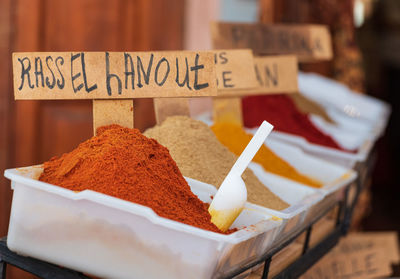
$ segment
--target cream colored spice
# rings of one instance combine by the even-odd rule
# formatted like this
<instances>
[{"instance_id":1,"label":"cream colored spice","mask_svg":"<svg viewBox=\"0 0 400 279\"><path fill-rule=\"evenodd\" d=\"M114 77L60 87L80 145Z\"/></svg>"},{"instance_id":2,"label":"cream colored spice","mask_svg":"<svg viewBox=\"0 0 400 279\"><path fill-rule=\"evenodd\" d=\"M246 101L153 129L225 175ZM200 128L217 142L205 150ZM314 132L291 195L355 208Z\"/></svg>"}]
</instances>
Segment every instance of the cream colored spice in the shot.
<instances>
[{"instance_id":1,"label":"cream colored spice","mask_svg":"<svg viewBox=\"0 0 400 279\"><path fill-rule=\"evenodd\" d=\"M218 140L210 128L204 123L185 116L174 116L168 118L161 124L147 130L143 135L155 139L160 143L168 148L172 157L176 162L183 175L219 187L238 157L222 145ZM251 170L247 169L242 176L247 187L248 197L249 202L277 210L281 210L290 206L273 193L257 179Z\"/></svg>"}]
</instances>

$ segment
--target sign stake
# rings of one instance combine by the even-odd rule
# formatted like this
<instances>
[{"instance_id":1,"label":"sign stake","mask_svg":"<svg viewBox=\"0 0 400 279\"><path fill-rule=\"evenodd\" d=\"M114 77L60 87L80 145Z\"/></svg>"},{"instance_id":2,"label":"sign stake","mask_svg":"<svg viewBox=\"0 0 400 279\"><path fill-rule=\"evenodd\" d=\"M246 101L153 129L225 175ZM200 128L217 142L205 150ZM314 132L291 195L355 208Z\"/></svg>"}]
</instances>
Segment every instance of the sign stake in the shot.
<instances>
[{"instance_id":1,"label":"sign stake","mask_svg":"<svg viewBox=\"0 0 400 279\"><path fill-rule=\"evenodd\" d=\"M110 99L112 100L93 100L93 125L94 135L96 135L97 128L106 125L114 124L118 124L124 127L130 128L134 128L134 114L133 99L128 99L116 100Z\"/></svg>"}]
</instances>

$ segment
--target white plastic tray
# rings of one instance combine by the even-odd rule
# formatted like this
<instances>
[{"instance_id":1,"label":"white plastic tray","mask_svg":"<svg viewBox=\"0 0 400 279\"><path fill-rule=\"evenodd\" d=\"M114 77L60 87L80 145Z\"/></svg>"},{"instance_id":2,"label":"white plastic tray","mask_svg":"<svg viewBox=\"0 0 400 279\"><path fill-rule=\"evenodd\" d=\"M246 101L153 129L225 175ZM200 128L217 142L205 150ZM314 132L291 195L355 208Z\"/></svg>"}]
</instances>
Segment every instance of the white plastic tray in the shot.
<instances>
[{"instance_id":1,"label":"white plastic tray","mask_svg":"<svg viewBox=\"0 0 400 279\"><path fill-rule=\"evenodd\" d=\"M355 130L351 131L347 127L339 126L337 127L330 124L315 116L311 116L310 119L320 130L329 135L341 146L350 150L353 149L357 149L357 153L348 152L312 143L300 136L275 130L271 133L270 138L276 139L301 148L306 153L317 157L349 168L353 168L356 162L365 161L373 145L376 138L375 139L371 132ZM249 128L247 131L254 134L257 128Z\"/></svg>"},{"instance_id":2,"label":"white plastic tray","mask_svg":"<svg viewBox=\"0 0 400 279\"><path fill-rule=\"evenodd\" d=\"M323 195L323 199L319 202L312 205L303 213L303 219L297 219L298 223L294 220L286 219L281 230L285 230L285 226L289 223L286 229L288 234L303 224L311 221L319 214L336 202L343 199L343 194L345 190L357 177L357 172L349 168L335 164L325 160L321 160L319 156L306 154L301 148L286 143L279 139L275 139L272 135L277 132L272 132L270 137L266 140L265 144L275 153L294 167L300 173L321 181L324 184L322 188L310 188L314 191L318 191ZM256 176L272 191L279 196L274 190L275 181L267 178L269 177L274 178L278 177L282 179L277 187L282 187L281 185L286 184L286 181L293 183L297 186L309 188L308 186L265 171L262 167L257 164L253 163L248 167L252 168ZM196 117L210 126L212 122L210 113L205 113ZM289 216L283 216L274 212L273 214L283 219L283 220ZM256 130L246 129L250 133ZM332 149L334 155L337 151ZM317 146L317 148L326 149L321 147Z\"/></svg>"},{"instance_id":3,"label":"white plastic tray","mask_svg":"<svg viewBox=\"0 0 400 279\"><path fill-rule=\"evenodd\" d=\"M282 132L275 131L270 134L270 137L292 145L300 147L306 154L312 155L318 158L343 166L347 168L353 168L357 162L365 161L368 155L374 144L373 140L369 139L365 139L363 145L359 148L357 153L352 153L311 143L310 143L303 138L298 136ZM254 129L249 129L249 133L250 132L254 133Z\"/></svg>"},{"instance_id":4,"label":"white plastic tray","mask_svg":"<svg viewBox=\"0 0 400 279\"><path fill-rule=\"evenodd\" d=\"M283 222L278 235L277 240L284 238L303 226L310 211L316 205L325 197L325 193L318 189L309 187L304 185L271 173L268 173L264 171L263 167L255 163L251 163L249 167L261 182L269 188L272 192L290 205L289 207L283 210L279 211L268 208L267 209L270 214L275 216L281 218Z\"/></svg>"},{"instance_id":5,"label":"white plastic tray","mask_svg":"<svg viewBox=\"0 0 400 279\"><path fill-rule=\"evenodd\" d=\"M300 148L269 137L265 144L276 154L281 158L287 162L302 174L310 177L322 182L323 184L322 190L329 192L334 191L341 187L354 181L358 174L354 170L320 159L316 156L308 155Z\"/></svg>"},{"instance_id":6,"label":"white plastic tray","mask_svg":"<svg viewBox=\"0 0 400 279\"><path fill-rule=\"evenodd\" d=\"M300 148L286 144L271 138L266 141L266 145L280 157L289 163L301 173L318 180L322 182L323 186L319 190L323 193L324 197L323 200L311 207L308 211L305 217L304 224L312 221L328 208L344 198L344 190L355 181L358 175L356 171L317 158L306 154Z\"/></svg>"},{"instance_id":7,"label":"white plastic tray","mask_svg":"<svg viewBox=\"0 0 400 279\"><path fill-rule=\"evenodd\" d=\"M359 149L357 153L353 153L342 151L332 148L310 143L302 137L286 133L273 130L268 138L267 142L271 139L285 143L292 146L301 148L304 152L304 154L313 156L319 159L322 159L342 166L346 168L353 168L357 162L365 161L369 153L373 146L374 141L371 137L367 137L363 139L363 143ZM213 122L211 119L211 112L207 112L196 116L196 119L201 121L205 123L210 126L212 126ZM246 132L254 134L257 128L250 129L246 128Z\"/></svg>"},{"instance_id":8,"label":"white plastic tray","mask_svg":"<svg viewBox=\"0 0 400 279\"><path fill-rule=\"evenodd\" d=\"M352 91L346 86L338 82L314 73L304 73L300 72L298 76L300 92L313 100L326 107L334 108L342 114L347 115L347 119L350 118L362 120L365 120L371 123L376 137L379 137L383 132L387 124L391 111L390 105L380 100L364 94L359 94ZM329 115L332 116L333 111L328 111Z\"/></svg>"},{"instance_id":9,"label":"white plastic tray","mask_svg":"<svg viewBox=\"0 0 400 279\"><path fill-rule=\"evenodd\" d=\"M328 115L336 124L331 124L345 130L354 132L354 133L366 135L376 139L379 135L381 133L380 128L376 127L373 123L365 119L359 118L355 118L351 117L342 111L340 111L335 108L328 105L320 104L325 110ZM319 116L311 114L311 120L314 124L318 126L318 121L325 121Z\"/></svg>"},{"instance_id":10,"label":"white plastic tray","mask_svg":"<svg viewBox=\"0 0 400 279\"><path fill-rule=\"evenodd\" d=\"M325 120L318 116L310 114L309 117L310 121L320 130L326 134L331 136L339 145L349 150L359 149L367 139L375 139L371 131L362 126L358 129L352 125L352 126L341 125L337 125L326 122Z\"/></svg>"},{"instance_id":11,"label":"white plastic tray","mask_svg":"<svg viewBox=\"0 0 400 279\"><path fill-rule=\"evenodd\" d=\"M14 191L7 243L10 250L20 254L29 256L104 278L212 278L220 276L238 266L254 259L260 254L261 250L271 245L281 225L281 221L271 217L265 209L247 203L246 208L235 222L235 226L244 228L230 235L218 234L160 217L147 207L88 190L78 193L36 180L42 171L40 166L5 170L5 176L11 180ZM210 202L209 190L211 186L189 180L193 192L206 202Z\"/></svg>"}]
</instances>

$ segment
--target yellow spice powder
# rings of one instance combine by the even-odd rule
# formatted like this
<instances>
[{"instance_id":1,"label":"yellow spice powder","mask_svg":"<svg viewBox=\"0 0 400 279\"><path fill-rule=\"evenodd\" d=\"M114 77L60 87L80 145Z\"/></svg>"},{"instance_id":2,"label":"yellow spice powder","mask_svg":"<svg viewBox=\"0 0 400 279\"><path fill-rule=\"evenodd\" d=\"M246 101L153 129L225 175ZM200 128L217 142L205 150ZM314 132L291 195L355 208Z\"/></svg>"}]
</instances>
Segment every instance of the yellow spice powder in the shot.
<instances>
[{"instance_id":1,"label":"yellow spice powder","mask_svg":"<svg viewBox=\"0 0 400 279\"><path fill-rule=\"evenodd\" d=\"M321 182L301 174L295 168L279 157L267 147L264 144L259 150L253 159L253 161L259 163L267 171L316 188L319 188L323 186ZM211 128L218 139L225 146L232 152L237 155L240 155L251 139L252 135L246 133L246 131L239 125L231 123L220 122L213 125Z\"/></svg>"}]
</instances>

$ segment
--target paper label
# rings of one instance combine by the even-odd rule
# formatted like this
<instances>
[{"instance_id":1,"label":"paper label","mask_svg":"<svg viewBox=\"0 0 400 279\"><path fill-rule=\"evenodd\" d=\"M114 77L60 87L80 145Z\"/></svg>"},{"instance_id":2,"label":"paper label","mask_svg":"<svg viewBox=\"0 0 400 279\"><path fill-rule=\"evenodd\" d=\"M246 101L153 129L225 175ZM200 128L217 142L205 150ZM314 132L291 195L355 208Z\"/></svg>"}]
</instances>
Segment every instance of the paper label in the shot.
<instances>
[{"instance_id":1,"label":"paper label","mask_svg":"<svg viewBox=\"0 0 400 279\"><path fill-rule=\"evenodd\" d=\"M297 56L301 62L305 61L328 60L332 59L332 50L331 39L328 27L323 25L319 25L303 24L299 25L291 24L257 24L237 23L215 22L211 24L211 30L213 46L215 49L248 48L252 49L255 54L271 55L280 54L293 54Z\"/></svg>"},{"instance_id":2,"label":"paper label","mask_svg":"<svg viewBox=\"0 0 400 279\"><path fill-rule=\"evenodd\" d=\"M163 97L188 97L215 96L217 93L215 65L213 52L171 51L167 52L48 52L14 53L13 58L14 90L15 99L120 99Z\"/></svg>"}]
</instances>

